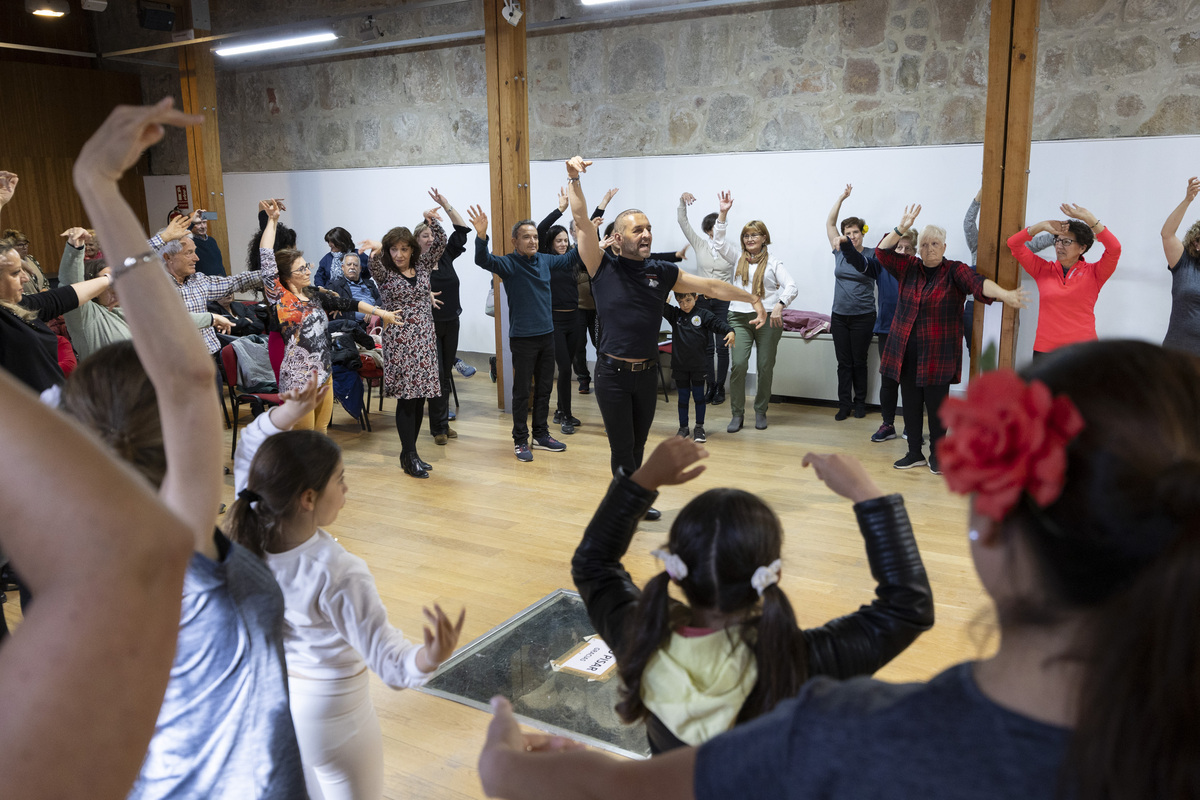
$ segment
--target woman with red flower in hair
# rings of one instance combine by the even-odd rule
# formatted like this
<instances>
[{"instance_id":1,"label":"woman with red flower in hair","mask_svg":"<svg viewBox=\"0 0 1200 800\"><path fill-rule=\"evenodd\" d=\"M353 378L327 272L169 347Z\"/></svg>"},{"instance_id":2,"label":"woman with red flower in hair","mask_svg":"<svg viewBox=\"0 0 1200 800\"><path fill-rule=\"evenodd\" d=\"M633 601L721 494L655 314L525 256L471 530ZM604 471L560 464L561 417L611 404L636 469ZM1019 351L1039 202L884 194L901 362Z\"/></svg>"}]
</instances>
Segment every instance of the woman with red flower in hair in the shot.
<instances>
[{"instance_id":1,"label":"woman with red flower in hair","mask_svg":"<svg viewBox=\"0 0 1200 800\"><path fill-rule=\"evenodd\" d=\"M982 584L994 603L999 625L999 648L993 657L951 667L925 684L895 685L863 678L841 683L818 677L768 714L694 748L684 748L644 762L619 762L594 753L571 751L573 745L558 738L522 737L506 701L494 699L495 716L478 766L485 791L494 797L583 797L594 786L621 798L856 798L899 797L1021 800L1195 797L1200 795L1200 761L1196 757L1200 701L1200 430L1200 359L1143 342L1109 341L1073 345L1033 364L1020 375L990 372L972 382L966 400L948 399L942 409L949 431L939 450L949 486L971 496L968 545Z\"/></svg>"}]
</instances>

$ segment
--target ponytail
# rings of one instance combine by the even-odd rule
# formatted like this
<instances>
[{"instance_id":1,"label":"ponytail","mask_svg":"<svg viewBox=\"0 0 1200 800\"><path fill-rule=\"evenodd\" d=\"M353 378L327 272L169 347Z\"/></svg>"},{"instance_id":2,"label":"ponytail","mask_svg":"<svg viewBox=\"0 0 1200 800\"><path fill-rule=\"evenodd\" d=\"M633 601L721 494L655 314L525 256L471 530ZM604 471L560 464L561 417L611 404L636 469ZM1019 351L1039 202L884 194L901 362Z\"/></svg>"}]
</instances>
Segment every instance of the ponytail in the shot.
<instances>
[{"instance_id":1,"label":"ponytail","mask_svg":"<svg viewBox=\"0 0 1200 800\"><path fill-rule=\"evenodd\" d=\"M622 720L629 724L643 719L650 713L642 701L641 690L643 673L652 656L669 641L672 628L672 612L669 594L670 576L664 571L650 580L645 587L639 600L630 625L633 633L617 655L618 668L622 683L620 690L620 699L615 708Z\"/></svg>"},{"instance_id":2,"label":"ponytail","mask_svg":"<svg viewBox=\"0 0 1200 800\"><path fill-rule=\"evenodd\" d=\"M258 557L263 558L267 553L280 551L279 545L283 541L285 517L269 506L268 502L247 490L243 490L228 511L226 531L230 539L241 545Z\"/></svg>"},{"instance_id":3,"label":"ponytail","mask_svg":"<svg viewBox=\"0 0 1200 800\"><path fill-rule=\"evenodd\" d=\"M772 584L762 592L762 614L751 624L743 626L756 659L757 681L737 717L737 725L771 711L780 701L796 695L808 677L807 646L789 600L778 584Z\"/></svg>"}]
</instances>

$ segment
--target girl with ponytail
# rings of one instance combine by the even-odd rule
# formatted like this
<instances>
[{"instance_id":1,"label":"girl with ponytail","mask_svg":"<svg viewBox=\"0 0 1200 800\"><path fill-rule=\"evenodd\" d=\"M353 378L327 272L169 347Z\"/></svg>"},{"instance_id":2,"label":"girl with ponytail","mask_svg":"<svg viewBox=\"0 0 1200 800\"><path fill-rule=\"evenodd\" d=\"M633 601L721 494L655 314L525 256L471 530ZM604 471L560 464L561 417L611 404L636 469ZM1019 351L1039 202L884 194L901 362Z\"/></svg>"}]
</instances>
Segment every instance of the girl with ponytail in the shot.
<instances>
[{"instance_id":1,"label":"girl with ponytail","mask_svg":"<svg viewBox=\"0 0 1200 800\"><path fill-rule=\"evenodd\" d=\"M323 528L335 522L347 493L341 450L330 438L311 430L291 430L320 407L327 390L314 369L305 385L283 394L284 403L255 419L239 438L234 467L236 499L229 512L228 531L231 538L263 559L283 591L285 623L283 641L290 691L290 705L309 797L319 800L379 800L383 795L383 740L369 692L368 667L393 689L421 686L454 650L464 622L465 610L454 623L436 603L433 612L425 608L424 646L412 644L391 624L368 567L362 559L349 553Z\"/></svg>"},{"instance_id":2,"label":"girl with ponytail","mask_svg":"<svg viewBox=\"0 0 1200 800\"><path fill-rule=\"evenodd\" d=\"M770 234L764 222L753 220L745 225L741 233L742 253L736 266L732 284L762 299L763 307L769 310L769 324L757 329L750 323L756 316L750 303L732 301L729 308L728 321L735 333L729 394L732 418L726 431L733 433L743 428L746 377L752 348L757 347L757 385L754 403L755 428L761 430L767 427L766 414L771 393L773 369L783 329L782 311L798 296L798 289L779 259L769 255ZM723 233L720 239L713 239L720 244L723 240Z\"/></svg>"},{"instance_id":3,"label":"girl with ponytail","mask_svg":"<svg viewBox=\"0 0 1200 800\"><path fill-rule=\"evenodd\" d=\"M1143 342L1101 341L1063 347L1016 374L1002 370L972 380L966 400L951 398L941 408L949 432L938 449L949 488L972 498L967 541L979 576L997 611L1000 643L994 657L953 666L926 684L892 685L863 679L837 684L819 678L758 723L729 733L696 750L681 751L632 769L584 752L520 759L515 723L501 700L480 763L484 787L490 796L527 797L563 769L577 785L602 785L613 795L636 798L853 798L876 797L1109 800L1200 797L1200 633L1200 376L1200 359Z\"/></svg>"},{"instance_id":4,"label":"girl with ponytail","mask_svg":"<svg viewBox=\"0 0 1200 800\"><path fill-rule=\"evenodd\" d=\"M664 570L639 591L620 564L640 520L662 486L687 482L705 469L694 465L708 453L690 440L674 437L663 442L634 474L618 473L588 528L572 562L573 576L595 628L616 653L623 685L618 711L627 722L646 719L652 752L662 752L685 744L698 745L738 724L758 717L797 692L810 675L825 674L840 678L871 674L902 651L934 622L931 592L900 495L883 495L858 462L845 456L807 456L805 460L835 492L854 501L871 568L879 583L873 603L816 629L801 630L786 594L779 587L783 533L779 519L760 498L736 489L715 489L702 493L681 510L671 528L667 545L653 553L664 562ZM668 597L671 582L683 590L687 605Z\"/></svg>"}]
</instances>

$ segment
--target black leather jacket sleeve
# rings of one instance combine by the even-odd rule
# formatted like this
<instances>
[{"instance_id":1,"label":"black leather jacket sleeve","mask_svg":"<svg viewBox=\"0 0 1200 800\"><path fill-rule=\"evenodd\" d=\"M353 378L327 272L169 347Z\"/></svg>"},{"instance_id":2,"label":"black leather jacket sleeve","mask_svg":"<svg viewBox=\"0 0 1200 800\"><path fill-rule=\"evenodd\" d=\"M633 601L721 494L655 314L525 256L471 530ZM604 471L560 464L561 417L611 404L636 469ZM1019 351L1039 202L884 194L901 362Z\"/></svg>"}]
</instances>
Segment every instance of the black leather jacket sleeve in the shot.
<instances>
[{"instance_id":1,"label":"black leather jacket sleeve","mask_svg":"<svg viewBox=\"0 0 1200 800\"><path fill-rule=\"evenodd\" d=\"M887 663L914 641L920 633L932 627L934 619L932 592L901 495L895 494L855 504L855 508L871 572L877 583L874 600L853 613L830 621L818 628L804 630L808 651L810 675L828 675L838 679L871 674Z\"/></svg>"},{"instance_id":2,"label":"black leather jacket sleeve","mask_svg":"<svg viewBox=\"0 0 1200 800\"><path fill-rule=\"evenodd\" d=\"M572 560L572 578L585 604L592 625L609 646L618 651L622 645L627 622L634 611L641 592L621 563L637 528L637 524L659 493L647 490L634 483L622 468L613 479L607 492L586 529Z\"/></svg>"}]
</instances>

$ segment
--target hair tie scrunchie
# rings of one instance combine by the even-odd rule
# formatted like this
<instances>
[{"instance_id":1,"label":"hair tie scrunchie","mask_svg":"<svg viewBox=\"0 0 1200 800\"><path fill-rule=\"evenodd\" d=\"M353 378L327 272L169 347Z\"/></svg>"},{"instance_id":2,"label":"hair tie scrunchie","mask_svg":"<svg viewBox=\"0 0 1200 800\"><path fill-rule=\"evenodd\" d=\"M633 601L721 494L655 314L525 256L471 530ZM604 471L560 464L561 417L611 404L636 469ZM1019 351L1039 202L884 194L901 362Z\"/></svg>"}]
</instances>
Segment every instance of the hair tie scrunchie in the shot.
<instances>
[{"instance_id":1,"label":"hair tie scrunchie","mask_svg":"<svg viewBox=\"0 0 1200 800\"><path fill-rule=\"evenodd\" d=\"M947 397L938 414L948 432L939 443L937 456L950 490L959 494L975 493L975 509L995 521L1002 520L1026 492L1038 507L1045 508L1060 497L1065 481L1068 443L1084 429L1084 418L1067 395L1053 396L1043 381L1026 382L1010 369L987 373L971 381L965 400Z\"/></svg>"},{"instance_id":2,"label":"hair tie scrunchie","mask_svg":"<svg viewBox=\"0 0 1200 800\"><path fill-rule=\"evenodd\" d=\"M678 582L684 580L688 575L688 567L681 557L666 550L662 549L656 549L650 553L664 563L664 567L670 578Z\"/></svg>"},{"instance_id":3,"label":"hair tie scrunchie","mask_svg":"<svg viewBox=\"0 0 1200 800\"><path fill-rule=\"evenodd\" d=\"M756 569L751 578L751 585L756 590L757 594L761 597L766 589L770 586L778 583L780 576L782 564L781 559L777 559L766 566L761 566Z\"/></svg>"},{"instance_id":4,"label":"hair tie scrunchie","mask_svg":"<svg viewBox=\"0 0 1200 800\"><path fill-rule=\"evenodd\" d=\"M258 509L258 504L264 499L258 493L248 488L245 488L238 492L238 498L247 501L252 510L257 511Z\"/></svg>"}]
</instances>

